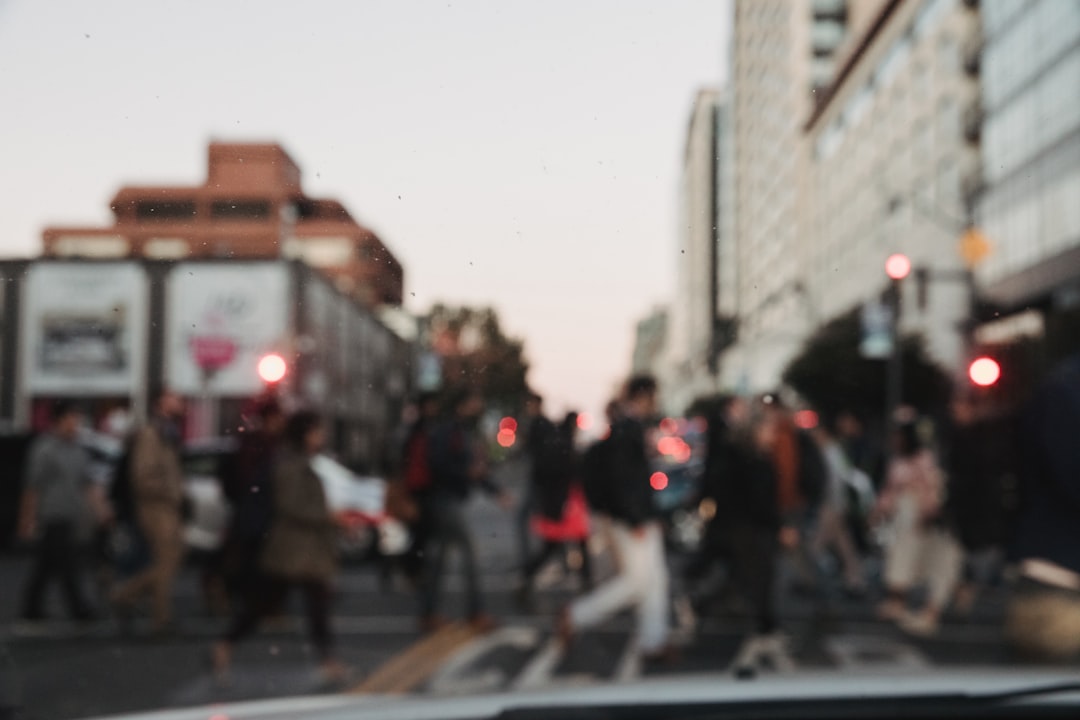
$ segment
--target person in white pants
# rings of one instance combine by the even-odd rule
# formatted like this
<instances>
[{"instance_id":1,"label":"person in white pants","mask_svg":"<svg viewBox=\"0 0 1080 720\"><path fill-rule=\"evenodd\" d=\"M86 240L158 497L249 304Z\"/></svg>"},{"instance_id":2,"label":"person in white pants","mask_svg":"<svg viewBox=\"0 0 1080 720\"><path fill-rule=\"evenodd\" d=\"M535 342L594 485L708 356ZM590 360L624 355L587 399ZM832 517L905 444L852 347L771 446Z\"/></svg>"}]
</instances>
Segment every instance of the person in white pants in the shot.
<instances>
[{"instance_id":1,"label":"person in white pants","mask_svg":"<svg viewBox=\"0 0 1080 720\"><path fill-rule=\"evenodd\" d=\"M605 474L607 478L606 505L611 517L611 535L619 565L618 574L592 592L578 599L562 611L558 621L558 634L567 645L576 631L599 624L625 608L634 606L637 611L637 647L646 659L666 660L672 656L669 640L669 578L662 531L652 506L649 460L645 448L644 419L654 414L656 409L656 383L650 376L633 377L628 384L624 418L613 425L609 440L611 444Z\"/></svg>"}]
</instances>

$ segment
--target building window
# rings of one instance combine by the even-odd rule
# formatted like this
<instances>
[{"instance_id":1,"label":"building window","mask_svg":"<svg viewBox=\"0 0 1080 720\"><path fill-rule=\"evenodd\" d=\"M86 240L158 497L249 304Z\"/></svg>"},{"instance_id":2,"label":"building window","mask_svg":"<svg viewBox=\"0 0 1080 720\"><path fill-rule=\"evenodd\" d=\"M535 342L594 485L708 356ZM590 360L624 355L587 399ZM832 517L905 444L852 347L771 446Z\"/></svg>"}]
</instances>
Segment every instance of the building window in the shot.
<instances>
[{"instance_id":1,"label":"building window","mask_svg":"<svg viewBox=\"0 0 1080 720\"><path fill-rule=\"evenodd\" d=\"M147 221L164 221L191 220L196 214L196 205L194 201L141 201L136 204L136 219Z\"/></svg>"},{"instance_id":2,"label":"building window","mask_svg":"<svg viewBox=\"0 0 1080 720\"><path fill-rule=\"evenodd\" d=\"M267 220L270 216L270 205L269 201L251 200L224 200L213 202L211 206L211 217L215 219L228 220Z\"/></svg>"}]
</instances>

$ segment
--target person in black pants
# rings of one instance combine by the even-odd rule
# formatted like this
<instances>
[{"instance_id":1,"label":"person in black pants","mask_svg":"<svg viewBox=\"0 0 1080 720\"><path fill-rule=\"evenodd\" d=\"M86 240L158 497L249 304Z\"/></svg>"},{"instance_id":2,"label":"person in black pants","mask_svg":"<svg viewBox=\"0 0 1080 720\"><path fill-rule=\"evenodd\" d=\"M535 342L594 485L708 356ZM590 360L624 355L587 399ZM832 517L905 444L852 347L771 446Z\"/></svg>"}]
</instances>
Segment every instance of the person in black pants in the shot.
<instances>
[{"instance_id":1,"label":"person in black pants","mask_svg":"<svg viewBox=\"0 0 1080 720\"><path fill-rule=\"evenodd\" d=\"M541 535L544 542L538 553L529 558L523 569L523 582L518 594L519 603L526 606L530 605L533 582L537 573L552 559L565 552L566 544L574 544L581 555L580 576L585 587L592 587L591 567L587 543L588 537L588 524L583 495L580 488L580 467L575 446L578 414L571 411L556 429L553 425L551 439L537 445L533 450L533 481L543 520ZM581 503L577 508L570 501L572 488L576 488L574 502ZM580 513L579 517L570 517L575 513ZM548 535L542 531L550 527Z\"/></svg>"},{"instance_id":2,"label":"person in black pants","mask_svg":"<svg viewBox=\"0 0 1080 720\"><path fill-rule=\"evenodd\" d=\"M775 591L775 583L782 525L778 495L778 479L771 457L776 440L777 432L773 416L761 413L759 409L737 441L731 457L733 481L726 499L733 509L729 517L729 543L733 580L754 612L751 634L744 643L735 662L738 671L750 670L765 657L784 653L783 638L778 631Z\"/></svg>"},{"instance_id":3,"label":"person in black pants","mask_svg":"<svg viewBox=\"0 0 1080 720\"><path fill-rule=\"evenodd\" d=\"M311 640L320 661L320 673L326 683L339 683L347 678L348 670L336 657L330 628L331 584L337 571L337 551L338 529L329 510L321 482L310 466L310 459L322 449L323 433L318 417L313 412L299 412L288 419L284 434L285 442L273 472L273 498L270 530L261 553L261 578L254 586L256 595L236 613L226 634L212 649L213 670L219 681L227 679L233 646L254 632L269 610L280 603L291 588L300 590L305 600Z\"/></svg>"},{"instance_id":4,"label":"person in black pants","mask_svg":"<svg viewBox=\"0 0 1080 720\"><path fill-rule=\"evenodd\" d=\"M61 401L53 407L50 431L38 438L31 447L27 466L26 489L23 496L18 535L25 541L36 540L36 554L25 588L21 618L28 622L45 620L44 598L48 586L56 577L60 580L70 615L78 621L93 621L95 615L83 593L82 581L81 554L78 541L78 526L88 515L87 497L90 481L88 473L90 456L76 441L82 415L74 405Z\"/></svg>"}]
</instances>

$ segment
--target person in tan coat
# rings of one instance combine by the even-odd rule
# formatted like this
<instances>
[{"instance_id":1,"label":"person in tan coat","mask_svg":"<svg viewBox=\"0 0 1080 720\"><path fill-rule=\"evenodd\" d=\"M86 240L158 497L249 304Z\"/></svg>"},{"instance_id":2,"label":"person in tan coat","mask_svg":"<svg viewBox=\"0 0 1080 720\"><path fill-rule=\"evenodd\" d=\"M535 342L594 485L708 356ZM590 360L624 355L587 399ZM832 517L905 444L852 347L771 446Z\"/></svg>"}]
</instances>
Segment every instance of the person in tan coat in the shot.
<instances>
[{"instance_id":1,"label":"person in tan coat","mask_svg":"<svg viewBox=\"0 0 1080 720\"><path fill-rule=\"evenodd\" d=\"M321 482L310 466L311 458L322 449L324 439L322 427L316 414L302 410L289 418L284 434L284 445L275 459L270 490L273 509L269 532L260 558L259 603L245 603L234 617L227 633L212 649L212 665L218 681L227 680L233 646L254 632L271 607L279 606L290 589L297 588L303 593L308 617L309 634L320 660L320 672L325 683L338 683L346 678L347 670L335 656L330 625L332 585L337 569L338 528L329 509Z\"/></svg>"},{"instance_id":2,"label":"person in tan coat","mask_svg":"<svg viewBox=\"0 0 1080 720\"><path fill-rule=\"evenodd\" d=\"M130 610L145 594L152 597L154 628L156 632L167 632L172 626L172 595L173 585L183 559L183 473L180 459L183 400L167 390L156 399L153 419L135 434L130 457L130 476L138 525L149 546L151 561L147 568L118 587L112 597L114 605L124 611Z\"/></svg>"}]
</instances>

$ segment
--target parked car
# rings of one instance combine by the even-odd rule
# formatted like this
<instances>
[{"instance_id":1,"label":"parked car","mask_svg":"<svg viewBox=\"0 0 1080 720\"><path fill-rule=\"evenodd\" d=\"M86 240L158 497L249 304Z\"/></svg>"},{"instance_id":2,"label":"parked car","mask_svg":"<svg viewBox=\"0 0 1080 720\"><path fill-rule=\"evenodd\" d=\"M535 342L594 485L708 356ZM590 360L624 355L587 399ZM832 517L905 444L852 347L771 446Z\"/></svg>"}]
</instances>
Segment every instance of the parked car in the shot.
<instances>
[{"instance_id":1,"label":"parked car","mask_svg":"<svg viewBox=\"0 0 1080 720\"><path fill-rule=\"evenodd\" d=\"M410 542L405 526L385 513L386 482L380 478L358 475L328 456L320 455L312 460L312 467L322 482L331 511L337 516L343 527L341 549L346 560L364 559L376 549L382 556L402 554ZM223 546L231 512L223 491L220 476L227 457L236 451L236 441L230 437L187 443L181 458L185 480L185 499L188 511L183 536L189 549L202 553L212 552ZM86 431L80 441L90 451L96 467L95 473L105 482L111 481L113 471L123 454L123 442L103 434Z\"/></svg>"}]
</instances>

